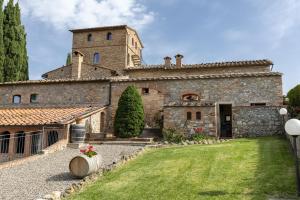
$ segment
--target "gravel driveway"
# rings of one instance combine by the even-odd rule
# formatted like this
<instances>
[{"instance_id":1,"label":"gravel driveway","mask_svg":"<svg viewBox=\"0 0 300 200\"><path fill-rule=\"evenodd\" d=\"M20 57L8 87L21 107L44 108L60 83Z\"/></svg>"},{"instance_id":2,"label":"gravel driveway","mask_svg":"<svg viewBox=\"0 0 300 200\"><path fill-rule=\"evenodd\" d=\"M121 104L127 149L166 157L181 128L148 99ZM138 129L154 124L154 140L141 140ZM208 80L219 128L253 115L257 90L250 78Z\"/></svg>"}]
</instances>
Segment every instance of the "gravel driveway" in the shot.
<instances>
[{"instance_id":1,"label":"gravel driveway","mask_svg":"<svg viewBox=\"0 0 300 200\"><path fill-rule=\"evenodd\" d=\"M0 169L0 200L20 200L18 199L26 200L40 198L53 191L62 191L73 183L77 183L81 180L70 177L68 166L70 160L75 156L79 154L79 150L68 148L61 151L46 155L38 159L16 166L10 168ZM104 165L111 164L115 159L121 157L121 155L128 155L141 148L136 146L106 145L95 145L97 152L103 156Z\"/></svg>"}]
</instances>

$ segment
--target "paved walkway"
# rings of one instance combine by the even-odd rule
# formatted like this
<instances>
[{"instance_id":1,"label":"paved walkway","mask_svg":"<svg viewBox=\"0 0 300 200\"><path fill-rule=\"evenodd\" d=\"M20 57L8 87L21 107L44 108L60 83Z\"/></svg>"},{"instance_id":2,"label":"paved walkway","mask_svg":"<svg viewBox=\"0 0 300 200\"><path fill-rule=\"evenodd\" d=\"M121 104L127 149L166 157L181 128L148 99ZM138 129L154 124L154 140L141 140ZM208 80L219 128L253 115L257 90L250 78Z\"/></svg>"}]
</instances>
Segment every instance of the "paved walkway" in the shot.
<instances>
[{"instance_id":1,"label":"paved walkway","mask_svg":"<svg viewBox=\"0 0 300 200\"><path fill-rule=\"evenodd\" d=\"M62 191L72 184L80 181L80 180L72 178L69 173L68 165L70 160L75 156L79 154L79 150L67 148L67 149L47 155L38 159L13 167L0 170L0 200L15 200L19 199L26 200L40 198L47 194L51 193L53 191ZM95 146L98 153L102 155L105 165L111 164L114 160L124 154L130 154L142 147L132 146L108 145L98 145Z\"/></svg>"}]
</instances>

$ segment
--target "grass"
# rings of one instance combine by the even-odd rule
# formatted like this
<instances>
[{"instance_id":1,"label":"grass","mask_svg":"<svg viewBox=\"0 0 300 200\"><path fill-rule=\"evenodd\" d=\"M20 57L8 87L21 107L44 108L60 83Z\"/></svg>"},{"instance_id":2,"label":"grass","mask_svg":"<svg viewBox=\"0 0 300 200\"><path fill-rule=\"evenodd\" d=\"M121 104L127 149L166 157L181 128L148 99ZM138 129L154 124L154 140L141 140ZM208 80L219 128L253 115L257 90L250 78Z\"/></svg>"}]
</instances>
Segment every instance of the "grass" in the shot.
<instances>
[{"instance_id":1,"label":"grass","mask_svg":"<svg viewBox=\"0 0 300 200\"><path fill-rule=\"evenodd\" d=\"M161 200L222 199L256 199L254 200L273 198L295 198L296 189L295 182L295 171L292 154L291 154L288 143L284 138L278 137L263 137L252 139L238 139L225 143L213 145L196 145L184 147L175 147L163 149L149 150L143 155L123 166L105 175L102 179L87 187L79 193L73 195L68 199L77 200L89 200L93 199L110 200L148 200L146 199Z\"/></svg>"}]
</instances>

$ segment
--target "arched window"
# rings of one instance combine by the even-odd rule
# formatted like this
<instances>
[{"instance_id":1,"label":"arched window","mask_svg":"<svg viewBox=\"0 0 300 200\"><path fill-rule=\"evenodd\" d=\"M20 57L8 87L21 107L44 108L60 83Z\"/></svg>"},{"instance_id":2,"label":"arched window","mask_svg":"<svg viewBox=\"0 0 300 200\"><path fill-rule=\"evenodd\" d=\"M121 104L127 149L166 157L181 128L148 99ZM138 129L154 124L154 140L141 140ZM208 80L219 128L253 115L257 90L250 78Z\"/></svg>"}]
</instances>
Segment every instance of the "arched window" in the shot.
<instances>
[{"instance_id":1,"label":"arched window","mask_svg":"<svg viewBox=\"0 0 300 200\"><path fill-rule=\"evenodd\" d=\"M93 59L93 64L99 64L100 62L100 54L99 53L95 53Z\"/></svg>"},{"instance_id":2,"label":"arched window","mask_svg":"<svg viewBox=\"0 0 300 200\"><path fill-rule=\"evenodd\" d=\"M88 34L87 40L90 42L91 40L92 42L92 34Z\"/></svg>"},{"instance_id":3,"label":"arched window","mask_svg":"<svg viewBox=\"0 0 300 200\"><path fill-rule=\"evenodd\" d=\"M182 100L185 101L199 101L199 96L196 94L185 94L183 95L182 96Z\"/></svg>"},{"instance_id":4,"label":"arched window","mask_svg":"<svg viewBox=\"0 0 300 200\"><path fill-rule=\"evenodd\" d=\"M22 154L24 153L25 143L25 134L23 131L16 134L15 146L16 154Z\"/></svg>"},{"instance_id":5,"label":"arched window","mask_svg":"<svg viewBox=\"0 0 300 200\"><path fill-rule=\"evenodd\" d=\"M137 50L137 42L135 42L135 47Z\"/></svg>"},{"instance_id":6,"label":"arched window","mask_svg":"<svg viewBox=\"0 0 300 200\"><path fill-rule=\"evenodd\" d=\"M191 112L187 112L187 120L192 120L192 113Z\"/></svg>"},{"instance_id":7,"label":"arched window","mask_svg":"<svg viewBox=\"0 0 300 200\"><path fill-rule=\"evenodd\" d=\"M0 134L0 153L8 153L9 151L9 147L10 133L8 132L3 132L5 133Z\"/></svg>"},{"instance_id":8,"label":"arched window","mask_svg":"<svg viewBox=\"0 0 300 200\"><path fill-rule=\"evenodd\" d=\"M108 32L106 38L108 40L112 40L112 33L110 32Z\"/></svg>"},{"instance_id":9,"label":"arched window","mask_svg":"<svg viewBox=\"0 0 300 200\"><path fill-rule=\"evenodd\" d=\"M21 95L14 95L13 98L13 104L20 104L21 102Z\"/></svg>"},{"instance_id":10,"label":"arched window","mask_svg":"<svg viewBox=\"0 0 300 200\"><path fill-rule=\"evenodd\" d=\"M132 37L132 46L134 46L134 39Z\"/></svg>"}]
</instances>

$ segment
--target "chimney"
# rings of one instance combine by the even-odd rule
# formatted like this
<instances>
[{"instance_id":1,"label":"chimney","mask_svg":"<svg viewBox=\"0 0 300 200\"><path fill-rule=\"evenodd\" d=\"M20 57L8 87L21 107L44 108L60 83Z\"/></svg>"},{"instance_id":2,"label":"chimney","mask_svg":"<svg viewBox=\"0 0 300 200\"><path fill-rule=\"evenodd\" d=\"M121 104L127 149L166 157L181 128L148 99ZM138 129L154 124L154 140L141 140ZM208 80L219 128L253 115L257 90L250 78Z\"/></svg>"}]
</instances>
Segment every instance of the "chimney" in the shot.
<instances>
[{"instance_id":1,"label":"chimney","mask_svg":"<svg viewBox=\"0 0 300 200\"><path fill-rule=\"evenodd\" d=\"M171 67L171 63L172 65L171 61L171 57L167 56L165 58L164 56L165 66L167 68Z\"/></svg>"},{"instance_id":2,"label":"chimney","mask_svg":"<svg viewBox=\"0 0 300 200\"><path fill-rule=\"evenodd\" d=\"M74 51L72 55L72 78L75 79L80 79L81 77L81 69L83 60L83 56L84 56L81 52L77 51Z\"/></svg>"},{"instance_id":3,"label":"chimney","mask_svg":"<svg viewBox=\"0 0 300 200\"><path fill-rule=\"evenodd\" d=\"M180 54L176 54L178 55L175 55L176 61L176 68L181 68L182 66L182 59L184 56Z\"/></svg>"}]
</instances>

